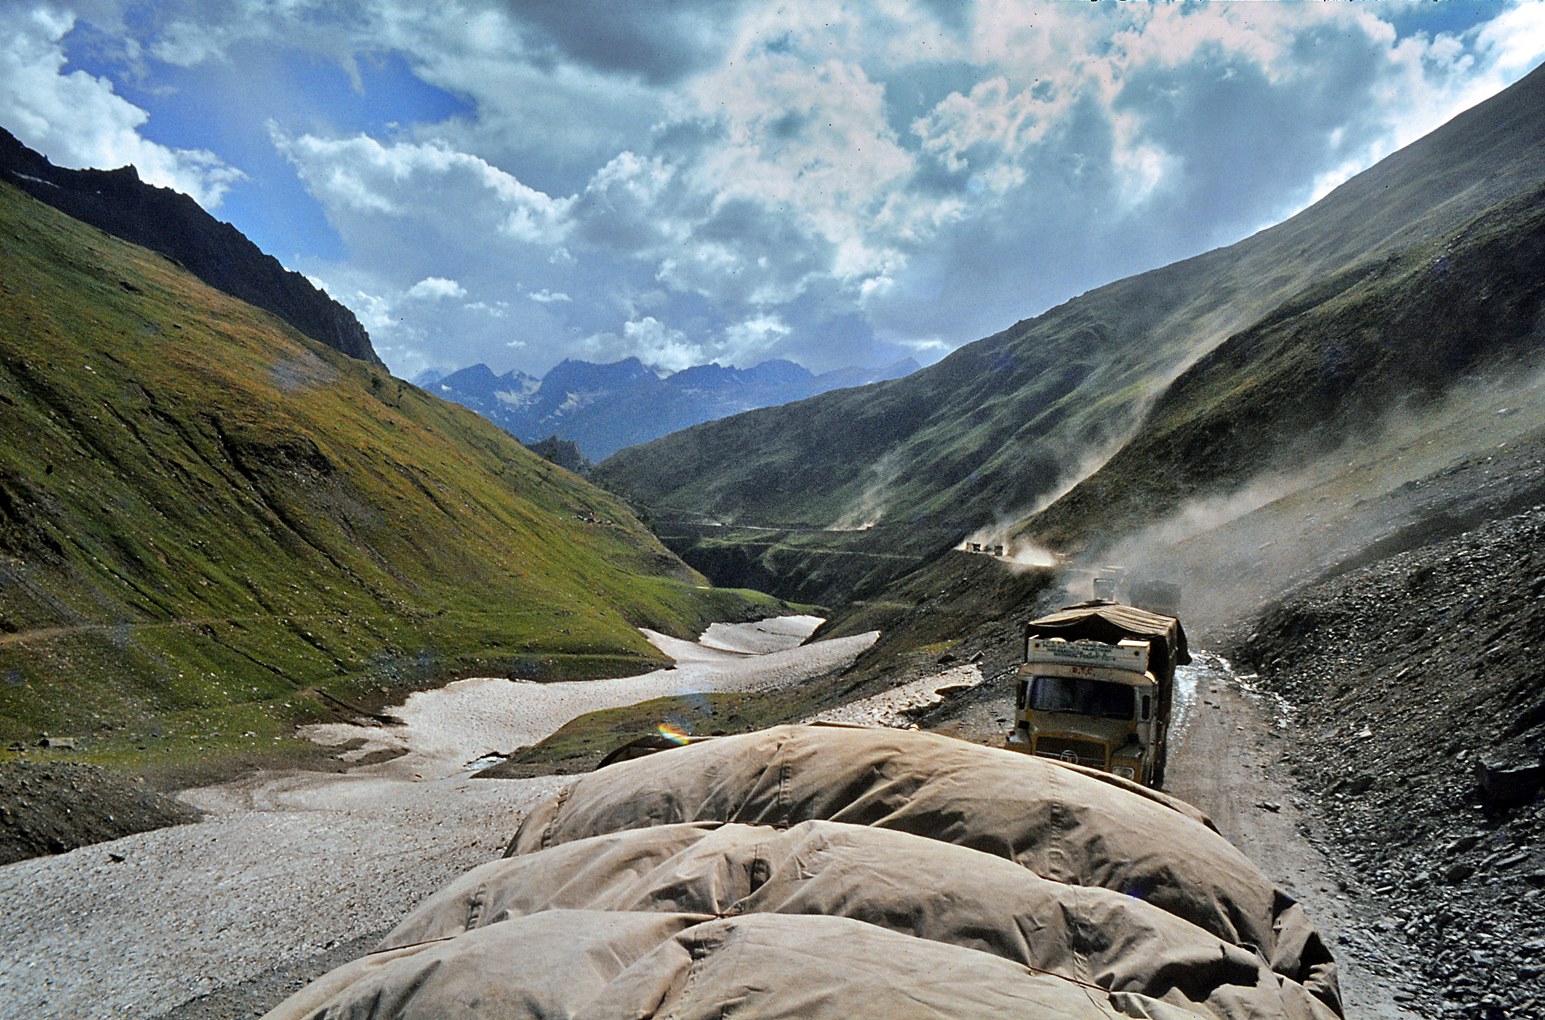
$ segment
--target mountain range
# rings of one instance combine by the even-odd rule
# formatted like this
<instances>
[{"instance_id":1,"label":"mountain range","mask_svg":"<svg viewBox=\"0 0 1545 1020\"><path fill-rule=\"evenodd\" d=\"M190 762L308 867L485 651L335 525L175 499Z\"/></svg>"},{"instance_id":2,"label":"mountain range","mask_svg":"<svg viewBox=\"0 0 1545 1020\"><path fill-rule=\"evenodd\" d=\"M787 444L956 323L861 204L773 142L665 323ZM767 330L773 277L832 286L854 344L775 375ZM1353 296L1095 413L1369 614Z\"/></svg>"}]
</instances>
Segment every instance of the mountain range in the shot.
<instances>
[{"instance_id":1,"label":"mountain range","mask_svg":"<svg viewBox=\"0 0 1545 1020\"><path fill-rule=\"evenodd\" d=\"M975 343L908 377L708 423L616 454L598 466L593 477L643 508L666 543L717 580L736 578L813 601L840 603L856 593L881 600L883 586L980 529L1038 534L1069 551L1089 547L1210 491L1242 484L1251 475L1301 464L1418 398L1431 400L1466 375L1540 350L1533 288L1510 289L1538 267L1507 264L1510 245L1532 253L1530 208L1545 177L1545 71L1540 70L1348 181L1296 216L1238 243L1099 288ZM1078 486L1035 527L1022 523ZM1457 314L1435 302L1439 294L1456 300Z\"/></svg>"},{"instance_id":2,"label":"mountain range","mask_svg":"<svg viewBox=\"0 0 1545 1020\"><path fill-rule=\"evenodd\" d=\"M160 253L208 285L272 313L312 339L352 357L383 367L366 331L354 314L298 273L285 269L276 259L262 251L229 223L216 220L185 194L143 183L132 165L113 170L60 168L0 127L0 178L44 203L116 237Z\"/></svg>"},{"instance_id":3,"label":"mountain range","mask_svg":"<svg viewBox=\"0 0 1545 1020\"><path fill-rule=\"evenodd\" d=\"M697 424L754 409L787 403L825 392L906 376L920 367L910 358L878 369L848 368L817 374L787 360L768 360L745 370L711 363L661 376L634 357L604 365L568 358L539 379L516 370L498 376L482 363L445 375L437 373L421 376L415 381L438 395L472 409L530 444L551 437L576 442L585 457L596 461L627 447Z\"/></svg>"}]
</instances>

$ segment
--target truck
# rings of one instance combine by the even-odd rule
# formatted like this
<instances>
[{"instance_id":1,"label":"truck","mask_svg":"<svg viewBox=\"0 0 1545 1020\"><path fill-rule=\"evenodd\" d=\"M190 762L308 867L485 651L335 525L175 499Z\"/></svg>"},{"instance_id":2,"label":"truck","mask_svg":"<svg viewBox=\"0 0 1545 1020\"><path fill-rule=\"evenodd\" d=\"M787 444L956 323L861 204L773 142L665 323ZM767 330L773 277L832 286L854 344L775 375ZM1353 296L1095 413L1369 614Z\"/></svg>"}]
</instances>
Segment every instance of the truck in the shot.
<instances>
[{"instance_id":1,"label":"truck","mask_svg":"<svg viewBox=\"0 0 1545 1020\"><path fill-rule=\"evenodd\" d=\"M1152 578L1144 578L1133 581L1130 588L1129 601L1131 605L1157 614L1175 617L1179 617L1182 598L1182 587L1178 583Z\"/></svg>"},{"instance_id":2,"label":"truck","mask_svg":"<svg viewBox=\"0 0 1545 1020\"><path fill-rule=\"evenodd\" d=\"M1024 660L1019 669L1014 727L1006 744L1011 749L1099 769L1150 787L1162 786L1166 766L1176 667L1190 662L1183 628L1178 618L1095 598L1030 621L1024 628Z\"/></svg>"}]
</instances>

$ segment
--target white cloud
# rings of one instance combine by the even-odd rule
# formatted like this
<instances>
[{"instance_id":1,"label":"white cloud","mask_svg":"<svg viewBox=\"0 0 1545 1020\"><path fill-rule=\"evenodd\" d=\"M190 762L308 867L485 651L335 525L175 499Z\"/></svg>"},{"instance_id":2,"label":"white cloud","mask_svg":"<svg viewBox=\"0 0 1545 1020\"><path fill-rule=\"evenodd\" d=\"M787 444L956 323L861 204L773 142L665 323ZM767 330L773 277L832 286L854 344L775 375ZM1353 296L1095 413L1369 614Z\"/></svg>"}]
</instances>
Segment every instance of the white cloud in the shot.
<instances>
[{"instance_id":1,"label":"white cloud","mask_svg":"<svg viewBox=\"0 0 1545 1020\"><path fill-rule=\"evenodd\" d=\"M652 367L669 371L677 371L705 361L704 352L696 345L690 343L683 331L667 327L653 317L624 323L623 336L628 352Z\"/></svg>"},{"instance_id":2,"label":"white cloud","mask_svg":"<svg viewBox=\"0 0 1545 1020\"><path fill-rule=\"evenodd\" d=\"M586 337L581 346L585 357L598 362L612 362L631 356L657 370L672 372L710 361L711 357L700 346L689 341L685 332L668 326L652 316L624 322L621 334L603 332Z\"/></svg>"},{"instance_id":3,"label":"white cloud","mask_svg":"<svg viewBox=\"0 0 1545 1020\"><path fill-rule=\"evenodd\" d=\"M125 17L131 0L79 0L97 47L118 47L135 96L165 96L184 125L201 117L272 118L271 140L321 207L344 249L336 263L307 265L363 316L389 362L457 367L479 360L536 372L575 352L604 361L634 354L665 369L696 361L792 356L817 368L941 353L1107 280L1229 242L1273 221L1523 74L1545 51L1545 3L1496 6L1476 28L1452 35L1415 32L1426 6L1375 5L911 3L893 0L775 5L686 0L650 5L514 4L499 0L414 4L401 0L165 0L147 17ZM146 111L123 99L109 79L66 69L71 18L0 7L0 76L12 106L69 159L103 165L133 161L213 202L235 173L210 154L145 142ZM178 94L157 77L169 62L191 73L251 76L250 90ZM314 90L337 80L341 67L358 94L341 102Z\"/></svg>"},{"instance_id":4,"label":"white cloud","mask_svg":"<svg viewBox=\"0 0 1545 1020\"><path fill-rule=\"evenodd\" d=\"M467 296L465 288L457 281L440 277L426 277L416 283L405 292L406 298L433 301Z\"/></svg>"},{"instance_id":5,"label":"white cloud","mask_svg":"<svg viewBox=\"0 0 1545 1020\"><path fill-rule=\"evenodd\" d=\"M791 328L776 315L760 315L731 325L724 332L721 360L740 367L749 367L764 360L774 352L779 344L791 335Z\"/></svg>"},{"instance_id":6,"label":"white cloud","mask_svg":"<svg viewBox=\"0 0 1545 1020\"><path fill-rule=\"evenodd\" d=\"M1545 52L1545 3L1525 2L1509 8L1482 26L1477 33L1477 44L1496 74L1508 78L1519 77L1539 64Z\"/></svg>"},{"instance_id":7,"label":"white cloud","mask_svg":"<svg viewBox=\"0 0 1545 1020\"><path fill-rule=\"evenodd\" d=\"M566 215L573 199L553 198L529 186L477 156L453 150L442 142L384 144L364 133L347 138L328 138L307 134L293 137L271 123L273 143L291 160L315 197L337 218L380 215L430 224L442 232L463 232L467 240L485 235L490 224L498 235L520 242L554 248L568 235Z\"/></svg>"},{"instance_id":8,"label":"white cloud","mask_svg":"<svg viewBox=\"0 0 1545 1020\"><path fill-rule=\"evenodd\" d=\"M118 95L111 81L78 70L63 74L66 58L61 42L74 26L74 16L39 7L28 9L8 5L0 8L0 105L5 111L6 126L22 141L61 166L107 168L134 165L145 182L185 192L207 209L216 209L230 186L244 175L207 150L175 149L145 139L140 132L150 114Z\"/></svg>"},{"instance_id":9,"label":"white cloud","mask_svg":"<svg viewBox=\"0 0 1545 1020\"><path fill-rule=\"evenodd\" d=\"M702 78L689 92L697 116L712 119L723 131L723 139L703 150L692 180L720 206L738 198L793 221L804 234L830 248L826 272L840 282L856 284L894 261L889 233L907 230L907 210L889 202L914 170L914 157L901 145L886 116L883 85L870 79L861 65L832 59L812 65L793 53L765 53ZM800 273L781 287L769 289L758 303L791 299L804 289ZM724 251L709 246L700 253L709 263L724 258ZM777 258L783 253L751 250L752 257Z\"/></svg>"}]
</instances>

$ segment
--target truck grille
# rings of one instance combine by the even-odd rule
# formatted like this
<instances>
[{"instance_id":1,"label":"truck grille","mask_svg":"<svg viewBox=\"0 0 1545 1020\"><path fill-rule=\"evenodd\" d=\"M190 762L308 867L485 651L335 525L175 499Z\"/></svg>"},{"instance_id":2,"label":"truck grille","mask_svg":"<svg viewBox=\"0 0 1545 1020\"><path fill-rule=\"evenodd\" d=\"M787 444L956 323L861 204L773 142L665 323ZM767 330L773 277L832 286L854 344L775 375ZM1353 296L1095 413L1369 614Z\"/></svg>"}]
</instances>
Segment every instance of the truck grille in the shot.
<instances>
[{"instance_id":1,"label":"truck grille","mask_svg":"<svg viewBox=\"0 0 1545 1020\"><path fill-rule=\"evenodd\" d=\"M1101 769L1107 766L1104 746L1096 741L1047 737L1041 737L1036 740L1035 754Z\"/></svg>"}]
</instances>

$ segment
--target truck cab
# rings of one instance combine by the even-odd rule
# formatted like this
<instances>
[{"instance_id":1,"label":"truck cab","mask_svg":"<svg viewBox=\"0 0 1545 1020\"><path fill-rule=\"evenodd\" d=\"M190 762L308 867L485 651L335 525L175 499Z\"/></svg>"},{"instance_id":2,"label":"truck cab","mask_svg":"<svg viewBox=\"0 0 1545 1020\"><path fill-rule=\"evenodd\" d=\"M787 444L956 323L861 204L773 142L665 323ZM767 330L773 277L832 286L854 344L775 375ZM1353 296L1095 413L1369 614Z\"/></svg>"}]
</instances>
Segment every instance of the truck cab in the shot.
<instances>
[{"instance_id":1,"label":"truck cab","mask_svg":"<svg viewBox=\"0 0 1545 1020\"><path fill-rule=\"evenodd\" d=\"M1163 783L1175 666L1189 661L1179 620L1097 598L1031 622L1025 629L1025 660L1019 671L1014 728L1008 739L1009 748L1100 769L1153 787Z\"/></svg>"}]
</instances>

